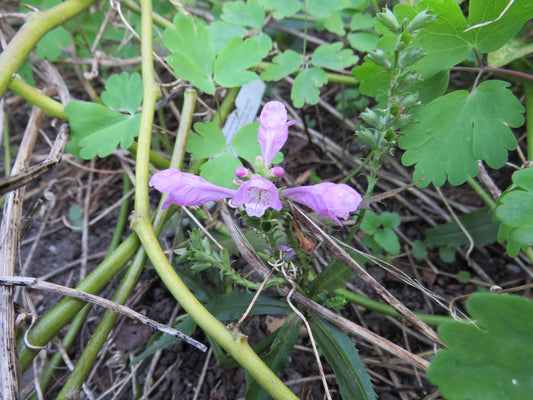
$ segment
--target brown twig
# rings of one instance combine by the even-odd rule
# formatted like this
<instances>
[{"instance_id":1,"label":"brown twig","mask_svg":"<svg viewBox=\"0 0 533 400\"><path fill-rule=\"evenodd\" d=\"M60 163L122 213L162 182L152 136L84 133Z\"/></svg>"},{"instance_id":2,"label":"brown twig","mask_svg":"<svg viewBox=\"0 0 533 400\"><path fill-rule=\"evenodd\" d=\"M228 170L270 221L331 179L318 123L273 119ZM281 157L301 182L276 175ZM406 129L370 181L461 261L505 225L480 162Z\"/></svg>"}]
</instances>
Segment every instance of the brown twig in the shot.
<instances>
[{"instance_id":1,"label":"brown twig","mask_svg":"<svg viewBox=\"0 0 533 400\"><path fill-rule=\"evenodd\" d=\"M0 284L5 287L14 286L21 286L28 287L33 289L42 290L78 299L79 300L92 303L122 314L137 320L142 323L150 326L162 332L173 336L188 343L204 352L208 349L206 346L177 330L153 320L135 311L130 308L101 297L71 288L44 281L41 281L36 278L30 277L8 276L0 276Z\"/></svg>"}]
</instances>

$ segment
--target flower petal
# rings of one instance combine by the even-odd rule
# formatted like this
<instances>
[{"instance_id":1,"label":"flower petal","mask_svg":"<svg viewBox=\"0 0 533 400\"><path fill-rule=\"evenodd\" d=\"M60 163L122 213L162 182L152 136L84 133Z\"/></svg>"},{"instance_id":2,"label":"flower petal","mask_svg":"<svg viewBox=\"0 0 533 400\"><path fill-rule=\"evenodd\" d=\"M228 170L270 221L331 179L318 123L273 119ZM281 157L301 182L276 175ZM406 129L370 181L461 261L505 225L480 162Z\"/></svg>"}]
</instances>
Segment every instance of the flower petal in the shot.
<instances>
[{"instance_id":1,"label":"flower petal","mask_svg":"<svg viewBox=\"0 0 533 400\"><path fill-rule=\"evenodd\" d=\"M288 127L295 123L295 121L291 121L287 122L287 112L284 104L278 101L271 101L265 104L258 120L259 120L258 138L266 168L268 168L274 158L288 139Z\"/></svg>"},{"instance_id":2,"label":"flower petal","mask_svg":"<svg viewBox=\"0 0 533 400\"><path fill-rule=\"evenodd\" d=\"M149 186L154 187L160 192L169 194L162 206L163 209L168 207L171 203L183 206L191 206L200 205L210 201L214 201L233 196L236 192L236 190L220 187L215 185L196 175L182 172L176 169L169 169L160 171L153 175L149 182Z\"/></svg>"},{"instance_id":3,"label":"flower petal","mask_svg":"<svg viewBox=\"0 0 533 400\"><path fill-rule=\"evenodd\" d=\"M329 217L342 226L339 217L347 220L350 212L356 211L362 199L358 192L346 184L337 184L328 182L310 186L304 186L286 189L281 192L281 196L290 198L307 206L319 214Z\"/></svg>"},{"instance_id":4,"label":"flower petal","mask_svg":"<svg viewBox=\"0 0 533 400\"><path fill-rule=\"evenodd\" d=\"M277 190L274 184L266 179L255 175L250 179L242 184L237 191L232 200L232 204L236 206L243 205L244 203L246 211L249 216L254 216L261 217L265 212L267 208L273 208L279 211L282 207Z\"/></svg>"}]
</instances>

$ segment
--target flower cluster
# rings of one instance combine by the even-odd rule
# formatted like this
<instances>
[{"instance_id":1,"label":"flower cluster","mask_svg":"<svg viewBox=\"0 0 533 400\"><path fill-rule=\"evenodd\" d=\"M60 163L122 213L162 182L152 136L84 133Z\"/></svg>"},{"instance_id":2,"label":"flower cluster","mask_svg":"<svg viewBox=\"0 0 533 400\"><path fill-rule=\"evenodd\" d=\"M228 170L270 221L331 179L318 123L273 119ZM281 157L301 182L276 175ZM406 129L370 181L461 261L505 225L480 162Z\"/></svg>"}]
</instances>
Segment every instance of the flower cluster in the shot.
<instances>
[{"instance_id":1,"label":"flower cluster","mask_svg":"<svg viewBox=\"0 0 533 400\"><path fill-rule=\"evenodd\" d=\"M347 185L327 182L309 186L303 186L286 189L279 191L271 180L283 176L284 172L283 168L278 166L270 168L273 159L287 141L288 135L288 128L296 121L287 121L287 112L283 103L276 101L271 101L264 106L259 118L258 140L261 148L261 154L256 161L256 172L252 173L244 167L237 168L235 174L242 182L238 189L231 189L217 186L196 175L182 172L177 169L171 169L163 170L154 174L150 180L149 185L168 196L161 207L165 208L172 204L187 206L200 205L210 201L214 201L230 197L232 206L239 206L244 205L246 212L249 216L261 217L269 207L279 211L282 207L280 197L291 199L307 206L320 215L329 217L342 226L339 218L347 219L350 213L356 210L362 200L361 196L354 189Z\"/></svg>"}]
</instances>

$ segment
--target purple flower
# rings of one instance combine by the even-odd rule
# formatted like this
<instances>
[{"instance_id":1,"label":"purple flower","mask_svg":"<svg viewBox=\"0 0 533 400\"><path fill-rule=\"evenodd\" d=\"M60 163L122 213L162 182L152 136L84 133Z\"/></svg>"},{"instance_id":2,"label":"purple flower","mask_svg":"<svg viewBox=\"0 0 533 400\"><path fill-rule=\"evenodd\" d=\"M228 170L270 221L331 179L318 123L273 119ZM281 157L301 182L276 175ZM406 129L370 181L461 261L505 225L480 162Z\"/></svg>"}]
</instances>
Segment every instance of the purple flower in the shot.
<instances>
[{"instance_id":1,"label":"purple flower","mask_svg":"<svg viewBox=\"0 0 533 400\"><path fill-rule=\"evenodd\" d=\"M232 199L231 202L234 206L239 206L244 204L246 211L249 216L254 216L261 217L269 207L273 208L279 211L282 207L277 190L273 183L264 178L255 175L241 185Z\"/></svg>"},{"instance_id":2,"label":"purple flower","mask_svg":"<svg viewBox=\"0 0 533 400\"><path fill-rule=\"evenodd\" d=\"M287 112L283 103L276 101L271 101L266 103L261 112L259 119L258 139L265 165L268 168L275 156L283 146L287 140L288 136L288 127L294 124L296 121L291 121L287 122Z\"/></svg>"},{"instance_id":3,"label":"purple flower","mask_svg":"<svg viewBox=\"0 0 533 400\"><path fill-rule=\"evenodd\" d=\"M169 194L162 206L162 210L166 208L171 204L183 206L194 206L203 204L209 201L214 201L233 196L238 191L230 189L217 186L196 175L182 172L177 169L167 169L158 172L152 176L149 182L149 186L154 187L160 192Z\"/></svg>"},{"instance_id":4,"label":"purple flower","mask_svg":"<svg viewBox=\"0 0 533 400\"><path fill-rule=\"evenodd\" d=\"M346 220L349 216L349 212L356 211L363 198L354 189L345 184L337 184L328 182L315 185L290 188L281 191L281 196L290 198L307 206L319 214L329 217L342 226L339 217Z\"/></svg>"}]
</instances>

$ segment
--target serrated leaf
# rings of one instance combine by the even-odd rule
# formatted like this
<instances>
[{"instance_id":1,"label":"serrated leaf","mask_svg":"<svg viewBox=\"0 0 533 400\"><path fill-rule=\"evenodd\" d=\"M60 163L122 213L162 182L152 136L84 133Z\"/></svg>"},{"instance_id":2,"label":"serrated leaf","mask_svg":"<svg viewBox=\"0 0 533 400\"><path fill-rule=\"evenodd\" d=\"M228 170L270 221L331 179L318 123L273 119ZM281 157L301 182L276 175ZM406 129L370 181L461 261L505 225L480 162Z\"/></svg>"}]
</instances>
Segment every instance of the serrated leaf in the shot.
<instances>
[{"instance_id":1,"label":"serrated leaf","mask_svg":"<svg viewBox=\"0 0 533 400\"><path fill-rule=\"evenodd\" d=\"M366 53L370 52L374 48L376 47L379 39L379 37L377 34L370 32L356 32L354 33L350 33L347 37L351 47L361 52Z\"/></svg>"},{"instance_id":2,"label":"serrated leaf","mask_svg":"<svg viewBox=\"0 0 533 400\"><path fill-rule=\"evenodd\" d=\"M131 114L135 114L141 103L143 98L143 87L140 74L134 73L130 75L126 72L110 76L105 85L106 90L101 94L101 98L105 105L106 105L117 110L124 110Z\"/></svg>"},{"instance_id":3,"label":"serrated leaf","mask_svg":"<svg viewBox=\"0 0 533 400\"><path fill-rule=\"evenodd\" d=\"M213 67L215 59L215 52L213 43L206 25L202 20L194 19L183 14L177 14L173 20L174 28L167 28L164 32L164 44L171 51L171 55L167 59L168 63L174 70L178 76L194 85L208 94L214 94L215 90L215 86L212 80Z\"/></svg>"},{"instance_id":4,"label":"serrated leaf","mask_svg":"<svg viewBox=\"0 0 533 400\"><path fill-rule=\"evenodd\" d=\"M376 64L367 57L366 55L364 63L352 69L352 73L356 79L360 84L359 89L362 94L369 96L376 97L379 92L390 85L390 81L391 77L389 72L386 71L383 67Z\"/></svg>"},{"instance_id":5,"label":"serrated leaf","mask_svg":"<svg viewBox=\"0 0 533 400\"><path fill-rule=\"evenodd\" d=\"M523 106L508 88L509 83L501 81L487 81L482 83L471 93L463 90L450 93L434 100L415 111L415 117L420 123L410 125L404 129L404 135L399 138L399 146L406 151L402 158L402 163L407 166L416 164L413 180L426 178L419 186L427 186L432 182L440 187L447 180L455 186L464 183L468 176L476 177L478 170L478 160L485 160L489 166L496 169L501 167L507 162L507 150L513 150L517 145L516 139L509 127L520 127L523 123Z\"/></svg>"},{"instance_id":6,"label":"serrated leaf","mask_svg":"<svg viewBox=\"0 0 533 400\"><path fill-rule=\"evenodd\" d=\"M265 17L264 9L254 0L250 0L245 3L244 1L236 1L224 3L223 8L222 19L228 22L258 29L262 28Z\"/></svg>"},{"instance_id":7,"label":"serrated leaf","mask_svg":"<svg viewBox=\"0 0 533 400\"><path fill-rule=\"evenodd\" d=\"M309 319L312 332L320 348L324 354L326 359L333 369L340 392L343 399L357 400L372 400L377 398L372 386L371 380L359 356L357 349L354 344L346 334L338 327L318 317L312 316Z\"/></svg>"},{"instance_id":8,"label":"serrated leaf","mask_svg":"<svg viewBox=\"0 0 533 400\"><path fill-rule=\"evenodd\" d=\"M258 64L267 53L263 50L258 42L250 38L243 41L241 37L235 37L223 48L215 62L214 71L215 81L222 86L227 87L232 87L241 86L258 78L257 74L251 71L247 71L247 69Z\"/></svg>"},{"instance_id":9,"label":"serrated leaf","mask_svg":"<svg viewBox=\"0 0 533 400\"><path fill-rule=\"evenodd\" d=\"M344 286L346 282L350 281L354 277L354 273L341 261L337 258L333 258L329 263L326 268L317 275L310 284L307 290L310 297L313 297L319 293L324 292L332 292L340 287Z\"/></svg>"},{"instance_id":10,"label":"serrated leaf","mask_svg":"<svg viewBox=\"0 0 533 400\"><path fill-rule=\"evenodd\" d=\"M319 88L328 82L327 74L321 68L313 67L301 71L295 78L291 92L291 99L296 107L298 108L302 107L305 103L312 105L316 104L318 102L320 93Z\"/></svg>"},{"instance_id":11,"label":"serrated leaf","mask_svg":"<svg viewBox=\"0 0 533 400\"><path fill-rule=\"evenodd\" d=\"M498 228L499 224L493 221L490 209L485 206L470 213L462 215L459 219L462 224L474 241L475 245L483 247L496 241ZM456 247L469 245L469 241L459 226L454 220L427 230L425 231L427 243L436 246L445 246Z\"/></svg>"},{"instance_id":12,"label":"serrated leaf","mask_svg":"<svg viewBox=\"0 0 533 400\"><path fill-rule=\"evenodd\" d=\"M72 37L70 33L66 29L61 26L59 26L45 34L38 43L36 47L36 52L37 56L41 59L46 59L52 62L56 61L61 53L61 48L66 48L71 43Z\"/></svg>"},{"instance_id":13,"label":"serrated leaf","mask_svg":"<svg viewBox=\"0 0 533 400\"><path fill-rule=\"evenodd\" d=\"M517 256L520 250L527 250L533 243L533 169L528 168L514 172L512 179L514 184L503 193L499 200L494 212L495 218L502 223L498 233L498 241L501 243L507 240L507 252L512 257Z\"/></svg>"},{"instance_id":14,"label":"serrated leaf","mask_svg":"<svg viewBox=\"0 0 533 400\"><path fill-rule=\"evenodd\" d=\"M294 51L289 49L273 58L273 64L267 66L260 76L262 80L267 81L276 81L297 71L303 63L301 55Z\"/></svg>"},{"instance_id":15,"label":"serrated leaf","mask_svg":"<svg viewBox=\"0 0 533 400\"><path fill-rule=\"evenodd\" d=\"M226 139L220 128L211 121L207 121L202 123L194 123L194 129L197 134L190 134L187 141L186 151L189 152L194 159L202 159L214 156L226 150Z\"/></svg>"},{"instance_id":16,"label":"serrated leaf","mask_svg":"<svg viewBox=\"0 0 533 400\"><path fill-rule=\"evenodd\" d=\"M441 324L438 331L440 339L448 348L439 350L429 366L428 377L432 383L438 386L441 393L446 400L460 400L468 398L475 400L528 399L533 391L533 381L530 374L533 369L533 317L533 302L523 297L491 293L474 293L466 303L466 307L476 325L453 321Z\"/></svg>"},{"instance_id":17,"label":"serrated leaf","mask_svg":"<svg viewBox=\"0 0 533 400\"><path fill-rule=\"evenodd\" d=\"M302 3L297 0L259 0L259 4L261 4L265 9L270 11L274 10L273 17L279 20L293 15L299 11L302 7Z\"/></svg>"},{"instance_id":18,"label":"serrated leaf","mask_svg":"<svg viewBox=\"0 0 533 400\"><path fill-rule=\"evenodd\" d=\"M140 122L140 113L133 115L119 113L104 106L99 104L87 102L71 101L65 108L65 112L69 117L69 121L71 129L71 140L67 145L66 150L85 159L90 159L96 156L103 157L107 156L112 153L119 144L124 149L129 148L132 144L134 139L138 134Z\"/></svg>"},{"instance_id":19,"label":"serrated leaf","mask_svg":"<svg viewBox=\"0 0 533 400\"><path fill-rule=\"evenodd\" d=\"M213 44L215 53L218 54L223 47L232 39L237 36L241 37L246 33L246 29L242 26L222 21L213 21L208 27Z\"/></svg>"},{"instance_id":20,"label":"serrated leaf","mask_svg":"<svg viewBox=\"0 0 533 400\"><path fill-rule=\"evenodd\" d=\"M308 8L307 11L312 15L321 18L325 18L329 16L332 11L336 11L341 10L349 6L350 0L308 0L307 4Z\"/></svg>"},{"instance_id":21,"label":"serrated leaf","mask_svg":"<svg viewBox=\"0 0 533 400\"><path fill-rule=\"evenodd\" d=\"M216 185L229 188L237 188L233 183L233 179L235 176L235 172L236 168L243 166L239 159L230 153L226 152L219 156L202 164L200 168L200 176L206 179Z\"/></svg>"},{"instance_id":22,"label":"serrated leaf","mask_svg":"<svg viewBox=\"0 0 533 400\"><path fill-rule=\"evenodd\" d=\"M398 255L401 249L398 237L394 231L390 228L384 228L377 231L374 235L374 240L387 252L392 255Z\"/></svg>"},{"instance_id":23,"label":"serrated leaf","mask_svg":"<svg viewBox=\"0 0 533 400\"><path fill-rule=\"evenodd\" d=\"M353 54L352 50L346 49L340 50L343 46L342 42L338 42L331 44L325 44L320 46L314 51L310 62L316 66L321 67L340 70L357 63L358 57Z\"/></svg>"}]
</instances>

